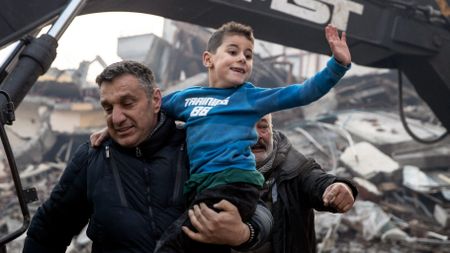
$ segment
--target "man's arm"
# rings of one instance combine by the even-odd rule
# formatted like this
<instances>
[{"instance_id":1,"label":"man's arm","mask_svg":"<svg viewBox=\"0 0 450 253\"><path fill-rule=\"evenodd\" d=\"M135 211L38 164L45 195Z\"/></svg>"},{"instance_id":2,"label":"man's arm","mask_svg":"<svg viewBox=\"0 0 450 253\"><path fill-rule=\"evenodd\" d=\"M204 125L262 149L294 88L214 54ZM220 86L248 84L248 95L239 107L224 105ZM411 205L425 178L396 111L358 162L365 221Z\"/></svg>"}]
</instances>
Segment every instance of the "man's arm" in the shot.
<instances>
[{"instance_id":1,"label":"man's arm","mask_svg":"<svg viewBox=\"0 0 450 253\"><path fill-rule=\"evenodd\" d=\"M86 194L86 169L88 144L86 143L77 150L74 157L68 165L58 183L53 190L49 199L45 201L34 216L29 227L23 250L24 253L65 252L74 235L78 234L88 221L90 209L87 205Z\"/></svg>"},{"instance_id":2,"label":"man's arm","mask_svg":"<svg viewBox=\"0 0 450 253\"><path fill-rule=\"evenodd\" d=\"M198 232L194 232L185 226L181 229L192 239L205 243L224 244L232 246L237 248L241 251L249 250L257 247L263 243L269 238L273 222L272 216L269 210L258 203L255 213L247 224L243 222L236 207L225 199L214 205L214 207L223 211L217 212L209 208L204 204L194 205L193 209L189 210L189 215L191 222Z\"/></svg>"},{"instance_id":3,"label":"man's arm","mask_svg":"<svg viewBox=\"0 0 450 253\"><path fill-rule=\"evenodd\" d=\"M301 193L314 209L321 211L342 212L348 211L353 205L358 193L356 186L348 179L332 175L324 171L319 164L312 160L309 160L297 179L296 185L297 184Z\"/></svg>"}]
</instances>

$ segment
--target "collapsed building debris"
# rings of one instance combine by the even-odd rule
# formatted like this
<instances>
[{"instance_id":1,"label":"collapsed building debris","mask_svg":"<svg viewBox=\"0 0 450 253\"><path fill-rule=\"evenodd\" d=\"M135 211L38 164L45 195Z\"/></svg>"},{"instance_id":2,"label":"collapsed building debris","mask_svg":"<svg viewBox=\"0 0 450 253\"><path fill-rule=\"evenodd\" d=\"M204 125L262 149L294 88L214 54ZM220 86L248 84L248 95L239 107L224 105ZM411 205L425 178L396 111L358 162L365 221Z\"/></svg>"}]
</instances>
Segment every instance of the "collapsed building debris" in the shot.
<instances>
[{"instance_id":1,"label":"collapsed building debris","mask_svg":"<svg viewBox=\"0 0 450 253\"><path fill-rule=\"evenodd\" d=\"M450 169L450 157L447 153L450 147L450 140L446 139L440 143L431 146L419 145L408 136L396 120L383 120L388 115L387 119L396 118L393 114L378 110L350 111L337 111L332 115L321 117L324 122L316 121L293 121L285 124L283 128L297 149L306 154L315 158L329 172L353 178L360 192L359 198L350 212L340 215L317 212L316 223L317 234L320 242L319 252L450 252L450 227L449 223L450 211ZM414 130L424 134L433 135L443 130L439 127L425 124L414 124ZM404 159L412 155L421 157L421 159ZM417 150L428 151L417 154Z\"/></svg>"},{"instance_id":2,"label":"collapsed building debris","mask_svg":"<svg viewBox=\"0 0 450 253\"><path fill-rule=\"evenodd\" d=\"M39 82L44 88L36 90L25 98L21 105L16 111L16 120L12 126L7 126L6 131L14 154L24 190L31 187L36 187L39 201L27 205L32 215L41 203L49 196L51 190L58 180L71 155L80 144L87 141L90 133L95 129L99 129L105 125L103 118L104 114L97 101L93 104L84 100L77 99L78 94L84 94L77 91L73 97L67 97L61 93L52 93L44 92L49 86L56 87L58 82L52 81L51 83L45 82ZM22 217L8 163L4 153L0 151L0 236L13 232L21 226ZM9 252L21 252L24 236L23 235L12 242L7 244ZM58 90L63 90L67 83L59 83ZM53 79L45 75L44 78Z\"/></svg>"}]
</instances>

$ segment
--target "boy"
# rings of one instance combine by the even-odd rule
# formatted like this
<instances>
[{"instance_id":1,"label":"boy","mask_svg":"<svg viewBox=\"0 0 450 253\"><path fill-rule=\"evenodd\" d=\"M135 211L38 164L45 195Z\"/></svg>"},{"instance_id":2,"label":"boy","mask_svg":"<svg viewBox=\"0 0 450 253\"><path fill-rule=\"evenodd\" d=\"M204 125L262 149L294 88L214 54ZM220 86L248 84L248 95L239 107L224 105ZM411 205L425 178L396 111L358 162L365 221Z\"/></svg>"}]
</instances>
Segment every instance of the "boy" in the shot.
<instances>
[{"instance_id":1,"label":"boy","mask_svg":"<svg viewBox=\"0 0 450 253\"><path fill-rule=\"evenodd\" d=\"M326 68L301 85L292 85L281 88L269 89L256 87L245 81L250 77L253 61L253 32L250 27L234 22L225 24L212 35L208 42L207 49L203 54L203 63L208 69L209 87L194 87L173 93L163 98L163 110L172 118L186 122L185 126L187 133L187 149L190 161L191 176L185 186L185 193L191 196L192 204L204 202L209 206L223 199L227 199L238 207L242 218L245 222L254 211L259 195L259 190L265 179L255 168L255 160L250 148L257 140L254 124L263 116L272 112L307 104L318 99L329 91L347 71L351 62L350 53L346 43L345 32L340 39L336 28L329 25L325 28L326 36L334 56L328 63ZM190 244L178 243L188 238L178 228L167 230L154 252L180 252L184 248L190 248Z\"/></svg>"}]
</instances>

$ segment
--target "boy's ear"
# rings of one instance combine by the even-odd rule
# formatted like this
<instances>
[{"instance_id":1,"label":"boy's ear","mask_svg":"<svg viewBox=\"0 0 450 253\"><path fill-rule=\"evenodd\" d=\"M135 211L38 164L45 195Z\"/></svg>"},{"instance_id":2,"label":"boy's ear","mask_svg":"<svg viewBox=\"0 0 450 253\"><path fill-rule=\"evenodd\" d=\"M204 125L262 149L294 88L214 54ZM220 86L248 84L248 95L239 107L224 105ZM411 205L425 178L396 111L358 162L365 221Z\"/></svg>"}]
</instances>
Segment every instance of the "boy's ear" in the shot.
<instances>
[{"instance_id":1,"label":"boy's ear","mask_svg":"<svg viewBox=\"0 0 450 253\"><path fill-rule=\"evenodd\" d=\"M212 67L213 64L212 59L212 54L210 52L206 51L204 51L202 57L203 61L203 65L208 68Z\"/></svg>"}]
</instances>

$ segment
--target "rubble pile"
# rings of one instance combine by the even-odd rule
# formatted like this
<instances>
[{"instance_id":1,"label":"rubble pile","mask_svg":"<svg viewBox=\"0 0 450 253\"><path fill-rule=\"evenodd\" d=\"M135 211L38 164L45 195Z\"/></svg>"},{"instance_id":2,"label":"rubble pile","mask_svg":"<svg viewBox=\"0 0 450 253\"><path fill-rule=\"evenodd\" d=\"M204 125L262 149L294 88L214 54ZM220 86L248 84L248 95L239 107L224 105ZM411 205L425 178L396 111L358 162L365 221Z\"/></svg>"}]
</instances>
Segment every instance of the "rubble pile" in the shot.
<instances>
[{"instance_id":1,"label":"rubble pile","mask_svg":"<svg viewBox=\"0 0 450 253\"><path fill-rule=\"evenodd\" d=\"M59 179L71 155L82 142L88 141L88 134L94 130L84 129L80 129L71 133L64 133L58 132L49 127L50 123L50 117L46 114L41 118L36 119L36 124L30 124L28 112L36 110L31 110L28 104L31 101L27 100L22 108L15 113L22 118L15 123L16 128L12 129L7 129L16 158L16 162L19 172L23 189L36 188L39 200L27 205L32 216L44 200L48 198L54 186ZM19 229L22 225L23 219L8 163L4 154L0 152L0 238ZM22 236L7 244L7 252L14 253L22 252L23 242L25 235ZM87 248L84 243L80 248ZM77 249L71 252L82 252ZM19 130L27 128L27 131L21 131ZM20 135L15 132L20 131Z\"/></svg>"},{"instance_id":2,"label":"rubble pile","mask_svg":"<svg viewBox=\"0 0 450 253\"><path fill-rule=\"evenodd\" d=\"M413 141L403 128L397 115L387 109L377 109L371 108L360 110L346 108L342 110L337 109L332 113L319 117L314 121L297 120L288 122L280 126L298 150L317 161L327 172L354 179L360 193L354 206L348 213L342 214L316 212L316 231L319 243L319 252L450 252L450 137L432 145L425 145ZM426 138L433 138L444 131L441 127L411 119L407 119L413 130ZM378 86L375 81L372 86Z\"/></svg>"}]
</instances>

